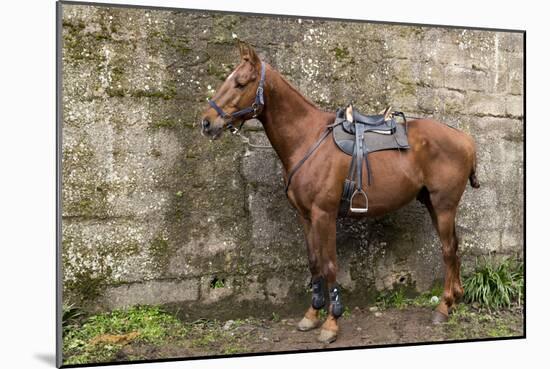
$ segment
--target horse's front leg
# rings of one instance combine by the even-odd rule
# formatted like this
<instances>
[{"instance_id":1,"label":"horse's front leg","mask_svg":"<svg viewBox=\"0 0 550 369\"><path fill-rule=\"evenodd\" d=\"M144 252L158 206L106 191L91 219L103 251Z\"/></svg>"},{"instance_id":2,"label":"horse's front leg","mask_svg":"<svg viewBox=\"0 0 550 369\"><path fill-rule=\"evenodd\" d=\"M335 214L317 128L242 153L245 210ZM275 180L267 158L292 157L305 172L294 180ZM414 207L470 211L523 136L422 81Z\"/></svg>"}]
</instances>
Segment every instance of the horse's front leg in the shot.
<instances>
[{"instance_id":1,"label":"horse's front leg","mask_svg":"<svg viewBox=\"0 0 550 369\"><path fill-rule=\"evenodd\" d=\"M337 319L343 314L344 308L341 297L341 290L336 280L337 271L336 238L336 214L333 214L321 211L316 214L314 221L317 236L322 258L322 274L326 280L329 298L328 314L327 318L323 324L318 340L323 343L330 343L336 340L339 329Z\"/></svg>"},{"instance_id":2,"label":"horse's front leg","mask_svg":"<svg viewBox=\"0 0 550 369\"><path fill-rule=\"evenodd\" d=\"M309 267L311 274L311 279L312 297L311 304L301 321L298 324L297 328L301 331L308 331L317 328L320 324L319 312L325 305L325 282L323 277L321 274L321 257L318 245L314 240L313 229L311 221L301 216L299 216L304 228L308 257Z\"/></svg>"},{"instance_id":3,"label":"horse's front leg","mask_svg":"<svg viewBox=\"0 0 550 369\"><path fill-rule=\"evenodd\" d=\"M311 217L310 242L314 245L313 248L316 252L315 256L321 260L315 264L320 267L320 280L323 281L319 293L324 295L324 290L325 284L328 289L329 301L327 318L323 324L318 340L324 343L330 343L336 340L339 331L337 320L342 314L344 309L341 298L340 288L336 280L337 271L336 248L336 215L314 207L311 213ZM314 297L313 302L315 302L316 291L314 282ZM318 313L317 309L310 310L312 312ZM318 319L318 315L314 316Z\"/></svg>"}]
</instances>

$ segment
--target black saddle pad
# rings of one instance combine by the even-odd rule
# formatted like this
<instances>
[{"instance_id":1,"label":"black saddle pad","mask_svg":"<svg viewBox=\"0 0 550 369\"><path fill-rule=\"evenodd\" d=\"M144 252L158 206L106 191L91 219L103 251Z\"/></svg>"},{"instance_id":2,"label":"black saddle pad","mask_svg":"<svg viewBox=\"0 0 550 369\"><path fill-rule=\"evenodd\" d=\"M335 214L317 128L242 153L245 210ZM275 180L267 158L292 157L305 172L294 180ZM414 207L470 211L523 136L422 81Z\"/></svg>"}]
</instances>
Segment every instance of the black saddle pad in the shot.
<instances>
[{"instance_id":1,"label":"black saddle pad","mask_svg":"<svg viewBox=\"0 0 550 369\"><path fill-rule=\"evenodd\" d=\"M387 134L369 131L364 133L364 139L368 153L378 151L396 149L406 149L410 148L407 137L404 125L401 123L396 123L394 134ZM333 128L333 139L337 146L344 152L349 155L353 154L355 143L355 135L348 133L344 130L343 124L340 124Z\"/></svg>"}]
</instances>

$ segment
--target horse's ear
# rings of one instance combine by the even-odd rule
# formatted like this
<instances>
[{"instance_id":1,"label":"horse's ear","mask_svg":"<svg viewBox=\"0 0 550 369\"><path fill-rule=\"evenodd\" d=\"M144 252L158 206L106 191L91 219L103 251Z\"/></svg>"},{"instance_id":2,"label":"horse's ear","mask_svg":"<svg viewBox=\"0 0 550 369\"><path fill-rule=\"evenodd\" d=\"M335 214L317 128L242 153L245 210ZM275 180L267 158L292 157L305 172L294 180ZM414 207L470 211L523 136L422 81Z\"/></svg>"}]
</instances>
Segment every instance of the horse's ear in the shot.
<instances>
[{"instance_id":1,"label":"horse's ear","mask_svg":"<svg viewBox=\"0 0 550 369\"><path fill-rule=\"evenodd\" d=\"M241 58L241 59L243 58L244 50L243 50L246 44L246 43L238 39L237 40L237 46L238 46Z\"/></svg>"},{"instance_id":2,"label":"horse's ear","mask_svg":"<svg viewBox=\"0 0 550 369\"><path fill-rule=\"evenodd\" d=\"M252 62L253 64L257 64L261 61L251 45L245 42L239 40L239 48L241 60L244 60Z\"/></svg>"}]
</instances>

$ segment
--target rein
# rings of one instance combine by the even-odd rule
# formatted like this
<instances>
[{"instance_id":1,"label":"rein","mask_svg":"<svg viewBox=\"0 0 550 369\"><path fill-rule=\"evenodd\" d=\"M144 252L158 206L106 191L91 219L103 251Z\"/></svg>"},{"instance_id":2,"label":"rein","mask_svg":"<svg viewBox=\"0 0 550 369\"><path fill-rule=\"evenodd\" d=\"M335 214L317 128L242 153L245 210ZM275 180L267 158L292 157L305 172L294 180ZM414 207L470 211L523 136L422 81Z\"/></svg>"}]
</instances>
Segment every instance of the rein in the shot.
<instances>
[{"instance_id":1,"label":"rein","mask_svg":"<svg viewBox=\"0 0 550 369\"><path fill-rule=\"evenodd\" d=\"M291 169L289 173L287 182L285 186L285 193L288 197L288 190L291 184L292 178L294 175L307 160L319 147L323 141L327 138L329 134L335 126L336 126L342 123L341 122L333 123L326 126L321 136L310 148L301 160Z\"/></svg>"},{"instance_id":2,"label":"rein","mask_svg":"<svg viewBox=\"0 0 550 369\"><path fill-rule=\"evenodd\" d=\"M235 128L232 123L234 119L244 116L248 114L253 113L252 118L256 118L264 105L264 94L265 72L265 62L262 61L261 68L261 77L256 92L255 100L252 105L248 107L232 113L227 113L220 107L216 103L212 98L208 100L209 105L225 120L227 121L226 127L232 132L230 133L236 134L242 127L245 121L244 119L240 124L239 128Z\"/></svg>"}]
</instances>

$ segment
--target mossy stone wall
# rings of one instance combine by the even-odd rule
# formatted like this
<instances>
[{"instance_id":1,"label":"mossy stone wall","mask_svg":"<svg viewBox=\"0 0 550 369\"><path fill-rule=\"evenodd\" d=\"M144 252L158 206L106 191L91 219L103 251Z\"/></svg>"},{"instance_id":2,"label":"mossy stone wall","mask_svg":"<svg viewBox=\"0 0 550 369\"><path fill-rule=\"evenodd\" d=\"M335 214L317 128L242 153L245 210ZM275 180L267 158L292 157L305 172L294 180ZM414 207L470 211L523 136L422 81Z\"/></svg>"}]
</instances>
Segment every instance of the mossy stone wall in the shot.
<instances>
[{"instance_id":1,"label":"mossy stone wall","mask_svg":"<svg viewBox=\"0 0 550 369\"><path fill-rule=\"evenodd\" d=\"M335 109L353 99L364 112L377 112L388 104L413 116L431 116L470 133L478 144L480 190L467 189L459 211L458 224L464 270L471 268L477 255L523 256L523 36L518 33L510 33L275 17L256 17L200 12L63 5L62 111L62 205L64 298L100 310L136 304L173 304L190 316L209 315L215 317L272 311L298 311L307 306L308 269L302 232L283 192L281 167L273 151L248 148L235 136L213 142L201 137L197 124L207 99L239 60L234 38L249 41L264 59L284 74L298 89L324 109ZM443 276L440 246L426 211L415 202L395 213L378 219L358 221L342 220L338 225L339 279L349 303L362 304L378 291L402 285L421 292ZM267 141L259 125L252 123L246 133L254 143Z\"/></svg>"}]
</instances>

